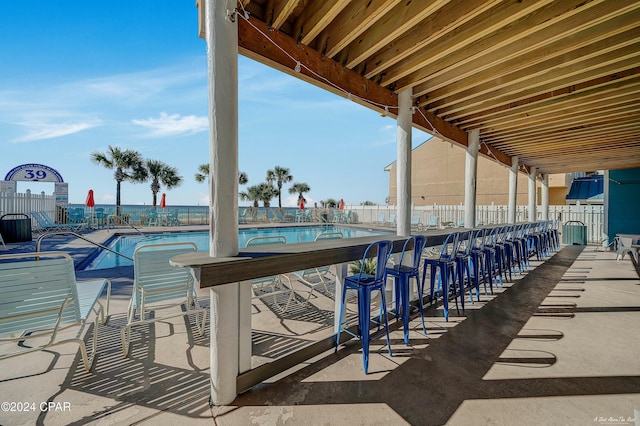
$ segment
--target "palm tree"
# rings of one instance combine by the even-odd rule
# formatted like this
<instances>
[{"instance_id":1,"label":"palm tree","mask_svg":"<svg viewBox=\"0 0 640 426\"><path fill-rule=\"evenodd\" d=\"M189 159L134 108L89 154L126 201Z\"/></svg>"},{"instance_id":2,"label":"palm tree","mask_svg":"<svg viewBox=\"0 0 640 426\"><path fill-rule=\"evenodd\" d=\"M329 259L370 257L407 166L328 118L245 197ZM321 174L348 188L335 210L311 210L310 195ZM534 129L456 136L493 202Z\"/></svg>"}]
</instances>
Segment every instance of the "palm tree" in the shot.
<instances>
[{"instance_id":1,"label":"palm tree","mask_svg":"<svg viewBox=\"0 0 640 426\"><path fill-rule=\"evenodd\" d=\"M194 176L196 181L201 183L208 179L210 171L209 164L201 164L198 168L198 172ZM244 172L239 172L239 184L242 185L248 183L248 175Z\"/></svg>"},{"instance_id":2,"label":"palm tree","mask_svg":"<svg viewBox=\"0 0 640 426\"><path fill-rule=\"evenodd\" d=\"M262 201L266 211L266 217L269 218L269 210L271 199L277 195L277 189L273 187L270 183L261 183L257 185L259 193L259 200Z\"/></svg>"},{"instance_id":3,"label":"palm tree","mask_svg":"<svg viewBox=\"0 0 640 426\"><path fill-rule=\"evenodd\" d=\"M160 190L161 184L165 186L168 190L180 186L184 179L178 175L177 169L163 162L155 160L147 160L146 165L149 177L151 180L151 188L153 195L153 200L152 205L156 208L157 200L157 194Z\"/></svg>"},{"instance_id":4,"label":"palm tree","mask_svg":"<svg viewBox=\"0 0 640 426\"><path fill-rule=\"evenodd\" d=\"M322 200L320 201L321 205L325 206L328 208L334 208L338 206L338 201L332 198L328 198L327 200Z\"/></svg>"},{"instance_id":5,"label":"palm tree","mask_svg":"<svg viewBox=\"0 0 640 426\"><path fill-rule=\"evenodd\" d=\"M266 179L269 184L273 184L275 181L277 188L278 204L280 209L282 208L281 195L282 187L284 183L288 183L292 181L294 177L290 174L290 170L287 168L279 166L275 166L273 170L268 170L267 172Z\"/></svg>"},{"instance_id":6,"label":"palm tree","mask_svg":"<svg viewBox=\"0 0 640 426\"><path fill-rule=\"evenodd\" d=\"M210 171L209 166L209 164L202 164L198 166L198 171L199 172L194 175L196 181L200 183L204 182L209 176Z\"/></svg>"},{"instance_id":7,"label":"palm tree","mask_svg":"<svg viewBox=\"0 0 640 426\"><path fill-rule=\"evenodd\" d=\"M310 192L311 189L309 185L305 183L293 183L291 188L289 188L289 193L294 194L298 193L298 202L301 199L305 200L304 199L303 193Z\"/></svg>"},{"instance_id":8,"label":"palm tree","mask_svg":"<svg viewBox=\"0 0 640 426\"><path fill-rule=\"evenodd\" d=\"M249 201L253 203L252 208L252 217L254 221L256 218L259 205L260 197L260 189L258 185L254 185L247 188L246 191L239 193L240 199L244 201Z\"/></svg>"},{"instance_id":9,"label":"palm tree","mask_svg":"<svg viewBox=\"0 0 640 426\"><path fill-rule=\"evenodd\" d=\"M91 161L96 164L101 165L109 169L115 169L114 178L117 182L116 197L116 214L120 217L121 195L121 182L128 181L135 183L140 183L147 180L147 171L144 165L144 162L140 153L134 150L122 150L118 147L108 146L108 153L104 153L96 151L91 154Z\"/></svg>"}]
</instances>

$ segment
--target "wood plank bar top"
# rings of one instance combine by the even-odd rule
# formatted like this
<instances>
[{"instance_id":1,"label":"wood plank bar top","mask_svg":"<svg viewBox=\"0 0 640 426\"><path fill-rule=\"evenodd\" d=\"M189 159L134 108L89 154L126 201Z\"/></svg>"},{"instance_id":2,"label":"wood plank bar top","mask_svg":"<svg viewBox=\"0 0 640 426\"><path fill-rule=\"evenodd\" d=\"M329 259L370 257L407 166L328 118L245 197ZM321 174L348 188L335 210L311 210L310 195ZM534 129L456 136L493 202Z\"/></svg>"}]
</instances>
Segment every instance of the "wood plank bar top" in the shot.
<instances>
[{"instance_id":1,"label":"wood plank bar top","mask_svg":"<svg viewBox=\"0 0 640 426\"><path fill-rule=\"evenodd\" d=\"M407 237L391 234L336 240L323 240L314 242L256 247L241 249L237 257L213 258L206 252L190 253L176 256L171 259L171 264L181 267L187 267L199 270L200 274L200 287L204 288L305 269L332 264L336 264L358 260L362 257L367 246L371 243L378 240L387 239L393 242L393 252L400 252ZM442 244L447 235L451 232L458 232L464 230L460 228L446 232L442 230L435 230L425 231L418 233L427 236L427 247Z\"/></svg>"}]
</instances>

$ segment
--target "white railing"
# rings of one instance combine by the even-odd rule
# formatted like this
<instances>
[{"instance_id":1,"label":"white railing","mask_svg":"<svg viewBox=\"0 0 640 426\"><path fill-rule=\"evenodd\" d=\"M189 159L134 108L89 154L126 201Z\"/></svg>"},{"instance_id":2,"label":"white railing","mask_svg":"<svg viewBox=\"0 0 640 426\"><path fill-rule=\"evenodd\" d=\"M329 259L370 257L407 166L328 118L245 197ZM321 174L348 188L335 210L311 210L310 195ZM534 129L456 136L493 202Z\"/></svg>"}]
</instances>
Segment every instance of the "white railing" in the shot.
<instances>
[{"instance_id":1,"label":"white railing","mask_svg":"<svg viewBox=\"0 0 640 426\"><path fill-rule=\"evenodd\" d=\"M0 216L7 214L25 214L31 217L30 213L36 211L42 211L48 213L50 217L55 218L56 216L56 212L55 199L53 195L47 195L43 192L39 194L32 194L30 190L28 190L24 193L4 193L0 192Z\"/></svg>"},{"instance_id":2,"label":"white railing","mask_svg":"<svg viewBox=\"0 0 640 426\"><path fill-rule=\"evenodd\" d=\"M604 210L602 205L554 205L549 207L549 220L558 220L561 225L569 221L581 221L587 228L588 242L599 243L603 241ZM415 206L412 210L412 217L419 214L421 223L425 225L434 224L439 228L464 226L464 205L433 205L431 206ZM391 216L396 214L396 206L376 205L372 206L345 206L345 211L350 210L356 214L357 222L374 224L385 223L389 224ZM476 207L476 220L478 224L486 225L508 223L508 207L504 205L485 205ZM516 206L516 222L526 222L528 218L528 206ZM537 205L537 221L542 219L541 207Z\"/></svg>"}]
</instances>

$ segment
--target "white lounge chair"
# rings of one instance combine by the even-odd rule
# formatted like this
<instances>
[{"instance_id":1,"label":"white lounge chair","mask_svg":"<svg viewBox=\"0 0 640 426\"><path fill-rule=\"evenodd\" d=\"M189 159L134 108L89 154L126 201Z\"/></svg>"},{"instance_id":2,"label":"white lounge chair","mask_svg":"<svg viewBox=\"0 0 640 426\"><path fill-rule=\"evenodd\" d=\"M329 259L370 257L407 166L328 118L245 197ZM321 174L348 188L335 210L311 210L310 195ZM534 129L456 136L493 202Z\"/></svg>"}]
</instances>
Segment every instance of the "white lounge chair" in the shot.
<instances>
[{"instance_id":1,"label":"white lounge chair","mask_svg":"<svg viewBox=\"0 0 640 426\"><path fill-rule=\"evenodd\" d=\"M195 315L196 324L199 334L203 336L207 313L205 308L201 308L198 302L190 269L171 266L169 260L175 255L197 252L197 246L189 241L184 243L146 244L138 247L134 252L134 274L133 293L129 304L127 324L121 329L121 337L124 356L128 356L131 331L133 326L181 316ZM146 317L147 312L168 308L180 308L183 304L186 309L172 314L150 318ZM197 318L201 313L201 320Z\"/></svg>"},{"instance_id":2,"label":"white lounge chair","mask_svg":"<svg viewBox=\"0 0 640 426\"><path fill-rule=\"evenodd\" d=\"M425 228L423 224L421 223L420 219L421 219L419 214L414 214L413 216L412 214L411 225L411 229L416 231L420 231L424 229Z\"/></svg>"},{"instance_id":3,"label":"white lounge chair","mask_svg":"<svg viewBox=\"0 0 640 426\"><path fill-rule=\"evenodd\" d=\"M629 253L633 258L637 264L639 260L640 244L640 235L619 234L615 237L617 244L617 253L616 260L624 259L624 254Z\"/></svg>"},{"instance_id":4,"label":"white lounge chair","mask_svg":"<svg viewBox=\"0 0 640 426\"><path fill-rule=\"evenodd\" d=\"M311 288L306 299L305 303L307 305L316 287L323 286L328 293L329 291L327 284L334 279L330 278L331 272L331 264L319 267L307 269L300 271L294 272L298 279ZM318 234L313 241L317 241L331 239L342 239L344 235L340 232L327 232Z\"/></svg>"},{"instance_id":5,"label":"white lounge chair","mask_svg":"<svg viewBox=\"0 0 640 426\"><path fill-rule=\"evenodd\" d=\"M43 232L52 231L81 231L86 227L86 223L55 223L49 216L46 212L39 211L41 212L31 212L32 217L36 220L38 230Z\"/></svg>"},{"instance_id":6,"label":"white lounge chair","mask_svg":"<svg viewBox=\"0 0 640 426\"><path fill-rule=\"evenodd\" d=\"M98 322L103 323L108 315L111 283L106 279L76 282L73 258L66 253L58 252L35 252L0 256L0 335L10 335L0 338L0 343L24 341L30 339L49 337L49 342L31 347L21 345L18 351L0 354L0 360L46 349L52 346L68 343L77 343L80 347L85 370L89 372L96 355L98 336ZM88 318L93 311L95 314L91 356L88 358L85 343L81 336ZM56 340L59 331L78 325L79 329L74 339ZM98 299L106 288L106 310Z\"/></svg>"},{"instance_id":7,"label":"white lounge chair","mask_svg":"<svg viewBox=\"0 0 640 426\"><path fill-rule=\"evenodd\" d=\"M386 222L385 223L386 226L390 226L392 227L396 226L396 215L393 213L389 215L389 220Z\"/></svg>"},{"instance_id":8,"label":"white lounge chair","mask_svg":"<svg viewBox=\"0 0 640 426\"><path fill-rule=\"evenodd\" d=\"M261 299L265 297L272 296L274 305L278 307L283 313L287 311L290 304L295 297L295 293L288 276L279 274L281 275L277 275L264 277L251 280L252 286L253 299ZM275 244L286 244L286 238L283 236L269 236L265 237L255 237L248 240L245 247L251 247ZM277 296L281 294L288 295L286 304L283 309L278 303ZM285 279L288 283L288 286L284 284Z\"/></svg>"},{"instance_id":9,"label":"white lounge chair","mask_svg":"<svg viewBox=\"0 0 640 426\"><path fill-rule=\"evenodd\" d=\"M431 215L430 214L428 223L425 229L438 229L439 227L439 216Z\"/></svg>"}]
</instances>

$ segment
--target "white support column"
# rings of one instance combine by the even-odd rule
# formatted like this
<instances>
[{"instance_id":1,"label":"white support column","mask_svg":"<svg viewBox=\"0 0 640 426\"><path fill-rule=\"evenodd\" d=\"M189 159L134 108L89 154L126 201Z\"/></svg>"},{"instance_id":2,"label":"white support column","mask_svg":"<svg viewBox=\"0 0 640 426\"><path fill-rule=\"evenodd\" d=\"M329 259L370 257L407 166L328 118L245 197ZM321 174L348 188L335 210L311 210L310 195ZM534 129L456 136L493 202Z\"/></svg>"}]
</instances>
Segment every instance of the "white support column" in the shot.
<instances>
[{"instance_id":1,"label":"white support column","mask_svg":"<svg viewBox=\"0 0 640 426\"><path fill-rule=\"evenodd\" d=\"M478 160L479 144L479 128L471 131L467 133L468 139L468 146L466 155L465 172L464 224L466 228L475 228L476 194L477 160Z\"/></svg>"},{"instance_id":2,"label":"white support column","mask_svg":"<svg viewBox=\"0 0 640 426\"><path fill-rule=\"evenodd\" d=\"M398 96L397 139L397 174L396 178L397 182L397 235L409 236L411 232L411 170L412 138L412 89L410 88L400 92Z\"/></svg>"},{"instance_id":3,"label":"white support column","mask_svg":"<svg viewBox=\"0 0 640 426\"><path fill-rule=\"evenodd\" d=\"M509 171L509 188L508 211L508 223L515 224L516 220L517 191L518 170L519 164L519 160L517 156L512 156L512 163L511 167Z\"/></svg>"},{"instance_id":4,"label":"white support column","mask_svg":"<svg viewBox=\"0 0 640 426\"><path fill-rule=\"evenodd\" d=\"M542 213L541 211L543 221L547 221L549 218L549 175L545 173L542 175L541 194L541 205Z\"/></svg>"},{"instance_id":5,"label":"white support column","mask_svg":"<svg viewBox=\"0 0 640 426\"><path fill-rule=\"evenodd\" d=\"M536 176L537 172L536 167L531 167L529 176L528 185L528 222L535 222L536 220Z\"/></svg>"},{"instance_id":6,"label":"white support column","mask_svg":"<svg viewBox=\"0 0 640 426\"><path fill-rule=\"evenodd\" d=\"M210 144L210 256L215 257L237 256L238 252L238 90L237 63L238 53L237 24L233 15L233 4L225 0L204 0L204 7L208 65ZM247 343L242 341L250 337L250 320L245 317L250 314L250 298L247 291L241 291L239 282L213 287L210 292L211 310L210 339L211 387L211 401L218 406L231 403L236 397L236 381L239 371L247 368L247 356L250 368L250 353L246 353Z\"/></svg>"}]
</instances>

